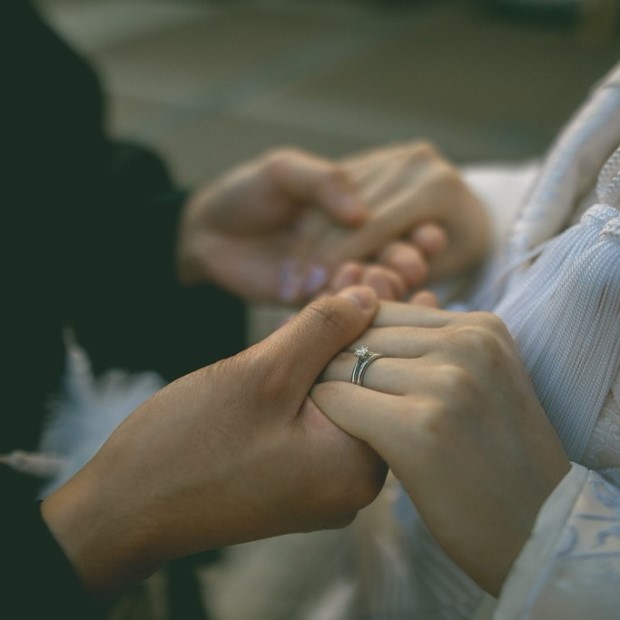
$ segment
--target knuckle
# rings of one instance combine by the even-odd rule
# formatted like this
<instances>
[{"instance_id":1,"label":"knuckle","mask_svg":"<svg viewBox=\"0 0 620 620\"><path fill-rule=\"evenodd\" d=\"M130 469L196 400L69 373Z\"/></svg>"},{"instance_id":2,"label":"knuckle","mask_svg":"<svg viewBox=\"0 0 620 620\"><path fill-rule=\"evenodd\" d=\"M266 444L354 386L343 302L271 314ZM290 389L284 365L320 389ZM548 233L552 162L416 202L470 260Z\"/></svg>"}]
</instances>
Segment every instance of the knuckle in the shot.
<instances>
[{"instance_id":1,"label":"knuckle","mask_svg":"<svg viewBox=\"0 0 620 620\"><path fill-rule=\"evenodd\" d=\"M419 141L414 143L410 151L410 156L413 161L427 161L441 158L439 151L434 144L426 141Z\"/></svg>"},{"instance_id":2,"label":"knuckle","mask_svg":"<svg viewBox=\"0 0 620 620\"><path fill-rule=\"evenodd\" d=\"M489 346L493 340L497 344L512 340L509 330L503 320L496 314L489 312L475 312L470 315L471 322L486 332Z\"/></svg>"},{"instance_id":3,"label":"knuckle","mask_svg":"<svg viewBox=\"0 0 620 620\"><path fill-rule=\"evenodd\" d=\"M503 320L496 314L489 312L476 312L474 315L474 319L478 321L482 325L483 325L490 331L500 337L504 337L509 335L508 330Z\"/></svg>"},{"instance_id":4,"label":"knuckle","mask_svg":"<svg viewBox=\"0 0 620 620\"><path fill-rule=\"evenodd\" d=\"M470 374L466 369L459 365L455 364L445 364L436 369L437 378L439 382L442 393L450 393L461 392L465 389L469 389L472 383L472 379ZM436 402L431 408L436 409Z\"/></svg>"},{"instance_id":5,"label":"knuckle","mask_svg":"<svg viewBox=\"0 0 620 620\"><path fill-rule=\"evenodd\" d=\"M484 325L476 323L472 323L458 327L456 335L458 346L469 349L473 353L481 353L489 349L493 349L496 345L497 339L494 333Z\"/></svg>"},{"instance_id":6,"label":"knuckle","mask_svg":"<svg viewBox=\"0 0 620 620\"><path fill-rule=\"evenodd\" d=\"M455 192L460 190L463 188L464 184L460 174L455 168L446 162L443 161L437 164L429 176L429 182L441 187L442 191L447 192Z\"/></svg>"},{"instance_id":7,"label":"knuckle","mask_svg":"<svg viewBox=\"0 0 620 620\"><path fill-rule=\"evenodd\" d=\"M272 148L268 150L263 154L262 159L267 165L280 165L281 163L299 155L299 151L293 147L282 146L280 147Z\"/></svg>"},{"instance_id":8,"label":"knuckle","mask_svg":"<svg viewBox=\"0 0 620 620\"><path fill-rule=\"evenodd\" d=\"M509 334L501 319L486 314L474 323L462 327L458 330L457 345L462 352L467 354L468 359L472 361L472 368L478 368L480 372L488 372L502 364L506 354L506 344Z\"/></svg>"},{"instance_id":9,"label":"knuckle","mask_svg":"<svg viewBox=\"0 0 620 620\"><path fill-rule=\"evenodd\" d=\"M287 166L292 159L295 159L301 156L301 151L292 147L283 146L283 147L272 148L267 151L260 157L260 161L265 172L273 177L277 177L281 174L283 167Z\"/></svg>"}]
</instances>

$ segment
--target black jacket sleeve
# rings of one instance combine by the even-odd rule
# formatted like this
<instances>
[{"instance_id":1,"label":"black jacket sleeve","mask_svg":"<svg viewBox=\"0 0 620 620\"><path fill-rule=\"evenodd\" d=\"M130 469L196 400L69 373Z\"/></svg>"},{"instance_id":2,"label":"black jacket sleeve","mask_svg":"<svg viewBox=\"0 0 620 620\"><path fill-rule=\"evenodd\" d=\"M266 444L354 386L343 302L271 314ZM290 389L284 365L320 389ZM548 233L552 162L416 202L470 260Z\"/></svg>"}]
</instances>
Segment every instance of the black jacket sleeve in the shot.
<instances>
[{"instance_id":1,"label":"black jacket sleeve","mask_svg":"<svg viewBox=\"0 0 620 620\"><path fill-rule=\"evenodd\" d=\"M0 612L3 618L11 618L23 620L35 620L48 617L61 618L65 620L95 620L105 617L105 608L94 602L85 592L74 570L42 519L38 502L3 505L1 524L3 533L3 543L2 563L5 570L3 579Z\"/></svg>"},{"instance_id":2,"label":"black jacket sleeve","mask_svg":"<svg viewBox=\"0 0 620 620\"><path fill-rule=\"evenodd\" d=\"M178 284L174 269L174 251L178 217L186 196L184 189L176 186L160 158L145 147L110 140L105 132L105 103L98 78L90 66L54 33L26 0L7 0L0 12L7 41L16 61L7 75L6 117L11 121L3 146L10 162L4 193L3 226L9 242L5 245L11 267L9 290L17 323L24 323L23 307L39 314L30 345L40 352L54 325L71 324L77 329L78 338L91 355L96 371L116 366L132 370L156 370L168 380L237 352L245 345L245 308L241 301L212 285L186 288ZM27 319L27 329L15 329L15 337L22 340L33 325L33 313Z\"/></svg>"}]
</instances>

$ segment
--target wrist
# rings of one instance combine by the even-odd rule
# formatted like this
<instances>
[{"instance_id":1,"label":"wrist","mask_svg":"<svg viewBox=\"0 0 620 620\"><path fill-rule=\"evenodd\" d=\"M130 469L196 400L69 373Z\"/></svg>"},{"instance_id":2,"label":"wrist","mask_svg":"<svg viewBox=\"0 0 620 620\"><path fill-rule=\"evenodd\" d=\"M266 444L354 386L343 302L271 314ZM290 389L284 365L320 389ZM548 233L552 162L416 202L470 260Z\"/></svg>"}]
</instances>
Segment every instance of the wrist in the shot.
<instances>
[{"instance_id":1,"label":"wrist","mask_svg":"<svg viewBox=\"0 0 620 620\"><path fill-rule=\"evenodd\" d=\"M125 509L124 501L106 501L105 485L93 484L92 476L87 471L80 473L44 501L41 506L41 513L44 521L72 565L87 592L96 599L107 599L130 585L145 578L158 569L161 563L152 554L148 543L149 529L139 522L138 513Z\"/></svg>"}]
</instances>

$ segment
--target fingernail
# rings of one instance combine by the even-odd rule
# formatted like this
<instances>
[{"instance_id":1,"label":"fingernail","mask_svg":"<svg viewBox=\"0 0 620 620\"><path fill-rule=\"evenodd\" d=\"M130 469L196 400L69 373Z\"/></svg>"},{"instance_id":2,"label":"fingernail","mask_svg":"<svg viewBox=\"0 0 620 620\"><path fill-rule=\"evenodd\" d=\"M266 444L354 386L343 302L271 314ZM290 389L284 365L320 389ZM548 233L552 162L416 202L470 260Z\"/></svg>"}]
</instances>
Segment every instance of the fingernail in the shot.
<instances>
[{"instance_id":1,"label":"fingernail","mask_svg":"<svg viewBox=\"0 0 620 620\"><path fill-rule=\"evenodd\" d=\"M292 302L299 296L303 283L303 279L298 271L296 261L288 259L284 262L280 271L279 283L279 291L280 299L284 302Z\"/></svg>"},{"instance_id":2,"label":"fingernail","mask_svg":"<svg viewBox=\"0 0 620 620\"><path fill-rule=\"evenodd\" d=\"M367 310L375 307L377 302L377 296L372 288L361 286L357 286L344 289L337 294L340 296L348 298L355 302L363 310Z\"/></svg>"},{"instance_id":3,"label":"fingernail","mask_svg":"<svg viewBox=\"0 0 620 620\"><path fill-rule=\"evenodd\" d=\"M313 265L309 270L305 278L303 289L304 294L311 295L321 290L328 280L328 272L323 266Z\"/></svg>"}]
</instances>

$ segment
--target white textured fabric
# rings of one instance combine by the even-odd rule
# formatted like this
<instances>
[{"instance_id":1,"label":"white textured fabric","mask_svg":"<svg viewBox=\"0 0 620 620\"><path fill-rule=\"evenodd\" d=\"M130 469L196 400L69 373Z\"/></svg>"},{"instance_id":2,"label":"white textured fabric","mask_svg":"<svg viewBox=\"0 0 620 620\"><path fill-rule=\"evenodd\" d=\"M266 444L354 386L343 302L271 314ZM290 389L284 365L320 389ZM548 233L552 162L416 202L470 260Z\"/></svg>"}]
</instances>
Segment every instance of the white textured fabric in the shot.
<instances>
[{"instance_id":1,"label":"white textured fabric","mask_svg":"<svg viewBox=\"0 0 620 620\"><path fill-rule=\"evenodd\" d=\"M620 609L620 491L596 473L578 465L573 465L572 469L548 500L539 515L530 539L517 560L506 583L494 615L495 620L538 619L560 618L564 620L581 620L588 618L599 620L618 620Z\"/></svg>"},{"instance_id":2,"label":"white textured fabric","mask_svg":"<svg viewBox=\"0 0 620 620\"><path fill-rule=\"evenodd\" d=\"M519 269L533 249L562 231L573 220L575 207L595 185L597 177L602 167L620 143L620 63L611 71L609 75L575 114L552 146L544 162L539 176L512 227L508 238L498 253L498 257L489 263L488 272L477 292L473 297L473 305L482 309L493 309L510 285L512 279L518 277Z\"/></svg>"},{"instance_id":3,"label":"white textured fabric","mask_svg":"<svg viewBox=\"0 0 620 620\"><path fill-rule=\"evenodd\" d=\"M617 375L620 356L620 275L620 237L609 231L614 221L620 221L617 210L606 205L597 205L588 210L580 223L570 228L547 245L535 263L524 273L495 311L504 320L516 341L539 398L571 459L578 460L582 457L606 398Z\"/></svg>"}]
</instances>

